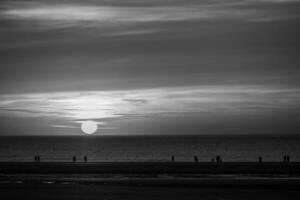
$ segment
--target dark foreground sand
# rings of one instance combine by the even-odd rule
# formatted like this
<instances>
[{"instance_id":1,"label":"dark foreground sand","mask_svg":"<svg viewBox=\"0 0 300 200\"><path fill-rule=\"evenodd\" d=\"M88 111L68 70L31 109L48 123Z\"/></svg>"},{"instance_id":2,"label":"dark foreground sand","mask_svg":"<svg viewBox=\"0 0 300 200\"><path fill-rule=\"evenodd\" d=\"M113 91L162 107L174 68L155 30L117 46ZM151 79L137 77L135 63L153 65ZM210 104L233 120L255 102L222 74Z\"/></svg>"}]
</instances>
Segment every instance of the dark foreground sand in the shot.
<instances>
[{"instance_id":1,"label":"dark foreground sand","mask_svg":"<svg viewBox=\"0 0 300 200\"><path fill-rule=\"evenodd\" d=\"M182 199L187 200L192 199L215 200L232 200L239 199L243 200L252 199L261 200L270 199L274 200L279 199L296 200L300 199L300 177L281 176L277 177L271 176L243 176L237 175L227 176L210 176L202 175L197 177L180 175L172 176L156 176L126 175L94 175L90 174L87 176L79 174L69 175L58 174L48 175L29 175L11 174L9 175L0 175L0 191L1 199L83 199L112 199L121 200L128 199L132 200L139 199L167 199Z\"/></svg>"},{"instance_id":2,"label":"dark foreground sand","mask_svg":"<svg viewBox=\"0 0 300 200\"><path fill-rule=\"evenodd\" d=\"M243 200L251 199L262 200L270 199L275 200L298 200L300 197L300 191L296 189L291 189L285 188L281 189L263 188L265 187L255 188L223 187L207 187L163 186L135 185L137 186L115 185L91 185L87 184L63 185L26 184L14 184L10 185L6 184L5 186L1 186L0 189L1 199L61 199L65 200L72 199L84 200L97 199L134 200L139 199L146 200L151 199L155 200L182 199L187 200L192 199L215 200L234 200L238 199Z\"/></svg>"},{"instance_id":3,"label":"dark foreground sand","mask_svg":"<svg viewBox=\"0 0 300 200\"><path fill-rule=\"evenodd\" d=\"M0 199L87 199L111 199L124 200L128 199L132 200L141 199L167 199L182 199L186 200L193 199L214 200L257 199L255 200L266 199L279 200L300 199L300 163L224 163L220 164L210 163L0 163Z\"/></svg>"}]
</instances>

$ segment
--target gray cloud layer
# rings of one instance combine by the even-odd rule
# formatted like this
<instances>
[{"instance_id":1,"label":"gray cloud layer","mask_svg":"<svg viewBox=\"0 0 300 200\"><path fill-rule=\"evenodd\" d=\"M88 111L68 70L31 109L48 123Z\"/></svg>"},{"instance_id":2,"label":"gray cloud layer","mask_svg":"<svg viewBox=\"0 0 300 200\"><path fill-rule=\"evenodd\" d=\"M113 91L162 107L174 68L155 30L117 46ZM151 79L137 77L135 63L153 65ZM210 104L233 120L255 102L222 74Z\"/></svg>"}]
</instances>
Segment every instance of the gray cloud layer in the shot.
<instances>
[{"instance_id":1,"label":"gray cloud layer","mask_svg":"<svg viewBox=\"0 0 300 200\"><path fill-rule=\"evenodd\" d=\"M152 131L168 134L181 134L182 128L180 125L182 122L183 127L190 125L186 130L191 134L208 134L217 133L211 131L207 125L222 126L226 125L230 128L222 131L233 133L240 129L240 134L246 133L250 133L243 121L251 120L252 118L272 120L272 116L283 115L291 110L299 109L300 93L300 89L283 89L242 86L219 86L201 87L192 87L166 88L141 90L113 91L68 92L31 94L7 95L0 96L0 117L16 118L12 123L18 123L18 128L26 126L28 119L32 119L33 126L39 126L39 119L45 119L48 123L44 124L39 130L48 133L57 134L50 129L69 129L66 133L70 132L74 133L78 133L78 124L86 120L90 120L97 121L100 125L103 132L110 134L124 134L124 132L135 134L152 134ZM261 124L258 121L258 127L260 125L260 133L274 133L278 134L278 125L271 127L267 124ZM285 120L279 124L287 125L296 119L291 119L288 124ZM226 122L225 115L227 119L234 119L234 122ZM179 128L176 132L173 127L179 124ZM32 134L38 134L40 133L32 130ZM145 129L144 127L149 127L149 130ZM297 110L295 114L300 114ZM148 126L153 123L152 127Z\"/></svg>"},{"instance_id":2,"label":"gray cloud layer","mask_svg":"<svg viewBox=\"0 0 300 200\"><path fill-rule=\"evenodd\" d=\"M42 131L49 134L58 133L68 130L74 132L78 121L86 119L94 119L105 123L102 128L111 133L133 132L138 133L163 132L169 134L186 130L191 133L241 132L256 133L273 132L278 133L287 132L296 134L299 130L299 115L298 111L299 93L299 63L300 41L299 37L300 1L292 0L203 0L172 0L168 1L120 0L93 0L83 1L71 0L61 1L30 0L26 1L0 1L0 63L0 93L1 115L0 128L6 132L10 130L15 133L36 132ZM14 126L10 121L18 121L18 126Z\"/></svg>"},{"instance_id":3,"label":"gray cloud layer","mask_svg":"<svg viewBox=\"0 0 300 200\"><path fill-rule=\"evenodd\" d=\"M226 20L249 21L266 21L279 20L298 19L299 15L297 11L299 7L297 1L238 1L233 0L229 1L214 1L210 2L204 1L193 1L183 4L183 1L169 1L168 4L154 1L150 7L147 2L126 1L118 4L116 1L111 4L107 4L107 1L88 1L84 3L73 1L56 2L26 1L8 2L3 4L0 14L3 19L11 20L30 21L36 24L31 28L39 28L50 29L63 28L75 26L96 27L101 28L125 26L129 26L136 23L140 24L154 22L169 22L194 20L199 21L222 21Z\"/></svg>"}]
</instances>

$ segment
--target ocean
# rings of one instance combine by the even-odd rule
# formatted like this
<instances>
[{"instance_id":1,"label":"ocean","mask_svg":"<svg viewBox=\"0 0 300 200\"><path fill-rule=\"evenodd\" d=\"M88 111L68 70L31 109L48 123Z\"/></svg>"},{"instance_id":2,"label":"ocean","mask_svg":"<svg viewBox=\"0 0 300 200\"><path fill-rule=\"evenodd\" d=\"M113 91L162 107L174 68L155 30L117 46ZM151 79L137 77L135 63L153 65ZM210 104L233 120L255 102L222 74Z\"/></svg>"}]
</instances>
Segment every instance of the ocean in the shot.
<instances>
[{"instance_id":1,"label":"ocean","mask_svg":"<svg viewBox=\"0 0 300 200\"><path fill-rule=\"evenodd\" d=\"M300 136L202 136L4 136L0 138L0 161L33 161L34 155L40 155L42 161L72 161L72 156L76 156L78 162L83 161L83 157L87 156L89 162L133 161L166 161L170 160L172 155L175 157L175 161L193 161L193 156L198 156L199 161L209 161L217 155L220 155L224 161L257 161L259 156L262 156L264 161L281 161L284 154L289 154L292 161L300 161Z\"/></svg>"}]
</instances>

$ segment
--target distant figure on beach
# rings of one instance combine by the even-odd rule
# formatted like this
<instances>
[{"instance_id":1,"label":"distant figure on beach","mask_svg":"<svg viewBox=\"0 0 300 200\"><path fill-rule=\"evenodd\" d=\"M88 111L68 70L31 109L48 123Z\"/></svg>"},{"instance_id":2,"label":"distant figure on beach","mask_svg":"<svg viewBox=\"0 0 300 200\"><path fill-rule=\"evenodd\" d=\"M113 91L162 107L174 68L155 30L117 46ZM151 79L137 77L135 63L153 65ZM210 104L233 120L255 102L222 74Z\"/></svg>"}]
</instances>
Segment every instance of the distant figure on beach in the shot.
<instances>
[{"instance_id":1,"label":"distant figure on beach","mask_svg":"<svg viewBox=\"0 0 300 200\"><path fill-rule=\"evenodd\" d=\"M40 159L39 155L35 155L34 159L37 163L38 161L39 163Z\"/></svg>"},{"instance_id":2,"label":"distant figure on beach","mask_svg":"<svg viewBox=\"0 0 300 200\"><path fill-rule=\"evenodd\" d=\"M73 156L73 162L76 162L76 156Z\"/></svg>"},{"instance_id":3,"label":"distant figure on beach","mask_svg":"<svg viewBox=\"0 0 300 200\"><path fill-rule=\"evenodd\" d=\"M194 162L198 162L198 157L196 156L194 156Z\"/></svg>"},{"instance_id":4,"label":"distant figure on beach","mask_svg":"<svg viewBox=\"0 0 300 200\"><path fill-rule=\"evenodd\" d=\"M216 161L219 165L222 161L221 158L218 154L216 157Z\"/></svg>"},{"instance_id":5,"label":"distant figure on beach","mask_svg":"<svg viewBox=\"0 0 300 200\"><path fill-rule=\"evenodd\" d=\"M171 159L171 161L174 162L175 160L175 158L172 154Z\"/></svg>"},{"instance_id":6,"label":"distant figure on beach","mask_svg":"<svg viewBox=\"0 0 300 200\"><path fill-rule=\"evenodd\" d=\"M259 163L262 163L262 158L263 157L259 156Z\"/></svg>"},{"instance_id":7,"label":"distant figure on beach","mask_svg":"<svg viewBox=\"0 0 300 200\"><path fill-rule=\"evenodd\" d=\"M84 162L87 163L87 156L84 156Z\"/></svg>"},{"instance_id":8,"label":"distant figure on beach","mask_svg":"<svg viewBox=\"0 0 300 200\"><path fill-rule=\"evenodd\" d=\"M290 156L288 155L284 155L283 160L285 162L290 162Z\"/></svg>"}]
</instances>

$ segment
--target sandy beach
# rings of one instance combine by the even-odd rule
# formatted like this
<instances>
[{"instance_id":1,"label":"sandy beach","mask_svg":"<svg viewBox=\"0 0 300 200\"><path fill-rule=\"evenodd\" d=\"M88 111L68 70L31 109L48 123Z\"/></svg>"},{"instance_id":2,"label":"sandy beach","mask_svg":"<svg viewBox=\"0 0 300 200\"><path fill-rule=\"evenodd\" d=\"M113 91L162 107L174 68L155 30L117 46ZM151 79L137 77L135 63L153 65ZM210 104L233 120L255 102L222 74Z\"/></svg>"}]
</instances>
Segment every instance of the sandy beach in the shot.
<instances>
[{"instance_id":1,"label":"sandy beach","mask_svg":"<svg viewBox=\"0 0 300 200\"><path fill-rule=\"evenodd\" d=\"M5 199L76 199L86 200L99 199L116 199L118 200L129 199L192 199L215 200L220 199L226 200L243 199L289 199L293 200L299 199L300 192L298 187L266 187L263 185L257 185L254 187L250 185L247 187L241 187L237 185L228 187L228 185L211 186L195 185L194 186L188 185L155 185L153 181L151 185L144 185L140 183L136 185L116 184L93 184L89 183L73 184L53 184L31 183L26 184L19 182L18 183L4 184L0 184L0 189L1 197Z\"/></svg>"},{"instance_id":2,"label":"sandy beach","mask_svg":"<svg viewBox=\"0 0 300 200\"><path fill-rule=\"evenodd\" d=\"M219 199L264 199L268 198L273 199L298 199L300 192L300 188L299 163L223 163L219 164L213 163L169 163L101 163L37 163L29 162L27 163L0 163L0 189L1 195L7 199L18 199L22 198L31 199L202 199L206 200Z\"/></svg>"}]
</instances>

